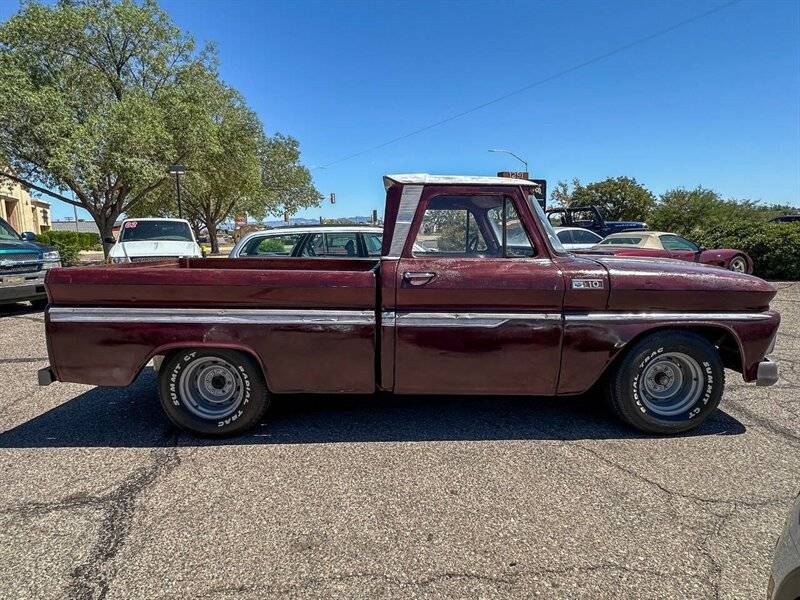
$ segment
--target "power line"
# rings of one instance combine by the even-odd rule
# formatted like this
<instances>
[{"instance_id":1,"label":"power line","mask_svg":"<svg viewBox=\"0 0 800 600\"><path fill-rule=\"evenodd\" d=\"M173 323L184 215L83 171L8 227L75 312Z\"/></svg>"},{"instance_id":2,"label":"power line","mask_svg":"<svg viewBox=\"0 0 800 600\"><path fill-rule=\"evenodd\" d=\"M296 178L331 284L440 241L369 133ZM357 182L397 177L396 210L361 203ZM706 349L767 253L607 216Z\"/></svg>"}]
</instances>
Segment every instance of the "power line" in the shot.
<instances>
[{"instance_id":1,"label":"power line","mask_svg":"<svg viewBox=\"0 0 800 600\"><path fill-rule=\"evenodd\" d=\"M465 116L549 82L623 52L633 47L659 37L738 4L742 0L732 0L717 7L691 17L622 45L618 46L613 49L517 89L478 105L374 146L345 156L327 163L312 168L312 170L327 168L377 150L445 124Z\"/></svg>"}]
</instances>

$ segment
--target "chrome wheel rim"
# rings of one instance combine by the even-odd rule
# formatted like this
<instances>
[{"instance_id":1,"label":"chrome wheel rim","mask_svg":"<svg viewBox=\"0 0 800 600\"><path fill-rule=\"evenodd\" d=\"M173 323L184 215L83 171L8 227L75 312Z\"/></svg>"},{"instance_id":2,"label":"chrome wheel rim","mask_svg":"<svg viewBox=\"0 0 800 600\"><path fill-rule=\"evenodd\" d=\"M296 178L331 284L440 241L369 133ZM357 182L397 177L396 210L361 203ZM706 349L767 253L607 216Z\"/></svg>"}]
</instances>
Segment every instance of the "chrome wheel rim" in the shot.
<instances>
[{"instance_id":1,"label":"chrome wheel rim","mask_svg":"<svg viewBox=\"0 0 800 600\"><path fill-rule=\"evenodd\" d=\"M737 272L744 273L746 270L746 264L745 260L740 257L736 257L731 261L730 266L730 270Z\"/></svg>"},{"instance_id":2,"label":"chrome wheel rim","mask_svg":"<svg viewBox=\"0 0 800 600\"><path fill-rule=\"evenodd\" d=\"M205 356L193 360L182 370L179 380L180 399L187 410L196 416L206 420L214 420L223 419L233 414L242 403L245 393L245 384L242 376L234 366L226 361L217 357Z\"/></svg>"},{"instance_id":3,"label":"chrome wheel rim","mask_svg":"<svg viewBox=\"0 0 800 600\"><path fill-rule=\"evenodd\" d=\"M651 412L664 417L671 417L686 411L698 401L702 393L704 379L703 372L698 362L689 355L679 352L668 352L660 355L652 360L642 372L639 378L639 385L642 403Z\"/></svg>"}]
</instances>

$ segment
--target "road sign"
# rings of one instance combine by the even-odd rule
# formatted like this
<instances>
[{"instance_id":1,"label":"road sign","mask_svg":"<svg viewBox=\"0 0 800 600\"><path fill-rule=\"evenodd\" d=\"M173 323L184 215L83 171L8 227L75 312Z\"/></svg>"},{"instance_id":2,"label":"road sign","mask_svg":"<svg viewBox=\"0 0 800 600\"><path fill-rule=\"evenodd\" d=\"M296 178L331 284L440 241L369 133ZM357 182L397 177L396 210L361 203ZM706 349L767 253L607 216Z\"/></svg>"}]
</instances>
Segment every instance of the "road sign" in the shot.
<instances>
[{"instance_id":1,"label":"road sign","mask_svg":"<svg viewBox=\"0 0 800 600\"><path fill-rule=\"evenodd\" d=\"M501 177L528 180L530 175L526 172L518 172L504 171L502 172L498 172L496 176Z\"/></svg>"}]
</instances>

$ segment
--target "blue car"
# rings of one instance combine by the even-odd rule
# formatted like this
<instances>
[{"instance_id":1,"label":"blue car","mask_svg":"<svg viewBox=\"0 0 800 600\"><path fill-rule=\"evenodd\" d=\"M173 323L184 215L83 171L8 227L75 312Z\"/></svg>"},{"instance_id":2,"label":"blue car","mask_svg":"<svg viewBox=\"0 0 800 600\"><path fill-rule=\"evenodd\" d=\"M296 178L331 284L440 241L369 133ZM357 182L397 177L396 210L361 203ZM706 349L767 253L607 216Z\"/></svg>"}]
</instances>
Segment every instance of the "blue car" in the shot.
<instances>
[{"instance_id":1,"label":"blue car","mask_svg":"<svg viewBox=\"0 0 800 600\"><path fill-rule=\"evenodd\" d=\"M4 219L0 218L0 305L24 301L30 301L34 307L44 307L47 302L44 284L44 278L48 269L61 265L59 253L52 247L36 243L34 234L29 232L19 235Z\"/></svg>"}]
</instances>

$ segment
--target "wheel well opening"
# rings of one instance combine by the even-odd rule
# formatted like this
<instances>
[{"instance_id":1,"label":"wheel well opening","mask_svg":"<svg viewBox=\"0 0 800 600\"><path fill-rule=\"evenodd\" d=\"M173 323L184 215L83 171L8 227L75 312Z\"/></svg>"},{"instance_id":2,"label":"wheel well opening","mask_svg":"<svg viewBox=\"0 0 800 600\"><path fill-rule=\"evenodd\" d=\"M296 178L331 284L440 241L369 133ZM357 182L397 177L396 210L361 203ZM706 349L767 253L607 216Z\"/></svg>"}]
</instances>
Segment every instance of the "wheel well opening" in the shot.
<instances>
[{"instance_id":1,"label":"wheel well opening","mask_svg":"<svg viewBox=\"0 0 800 600\"><path fill-rule=\"evenodd\" d=\"M681 327L670 326L658 327L642 332L627 342L610 363L604 374L604 378L616 368L632 346L641 339L653 333L666 331L687 332L692 332L703 337L717 349L724 367L741 373L743 368L743 360L740 347L733 333L723 327L704 325L686 325Z\"/></svg>"},{"instance_id":2,"label":"wheel well opening","mask_svg":"<svg viewBox=\"0 0 800 600\"><path fill-rule=\"evenodd\" d=\"M259 356L254 351L244 348L239 347L215 346L197 346L188 345L164 349L160 349L150 356L150 360L152 360L155 371L158 373L162 364L168 362L174 354L194 349L201 350L213 350L217 349L241 353L251 359L257 366L260 370L267 391L271 391L266 369Z\"/></svg>"}]
</instances>

